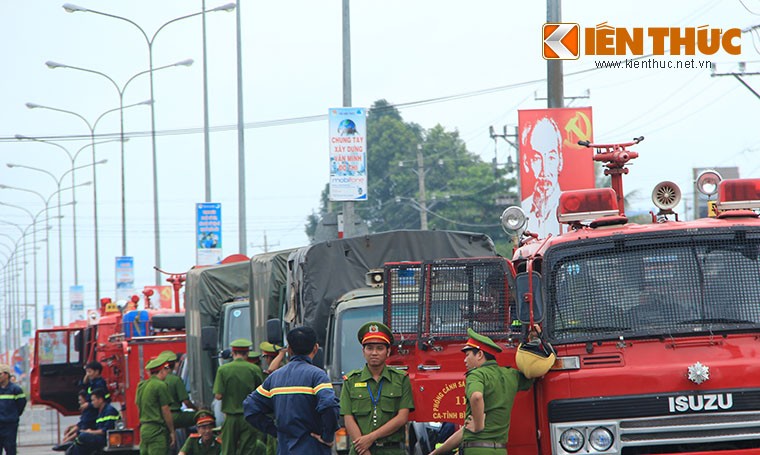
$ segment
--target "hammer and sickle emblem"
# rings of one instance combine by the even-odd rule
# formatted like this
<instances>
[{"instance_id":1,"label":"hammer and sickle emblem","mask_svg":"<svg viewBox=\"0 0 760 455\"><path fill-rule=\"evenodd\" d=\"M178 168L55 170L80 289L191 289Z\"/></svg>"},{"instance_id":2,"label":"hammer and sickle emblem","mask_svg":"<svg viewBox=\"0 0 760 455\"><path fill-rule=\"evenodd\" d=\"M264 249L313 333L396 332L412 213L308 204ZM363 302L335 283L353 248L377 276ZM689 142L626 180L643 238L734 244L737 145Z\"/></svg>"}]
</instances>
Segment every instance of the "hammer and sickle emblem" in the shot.
<instances>
[{"instance_id":1,"label":"hammer and sickle emblem","mask_svg":"<svg viewBox=\"0 0 760 455\"><path fill-rule=\"evenodd\" d=\"M577 142L580 140L590 140L592 133L592 127L591 122L587 115L581 111L576 111L574 116L566 123L565 128L566 136L563 142L565 146L570 146L578 148Z\"/></svg>"}]
</instances>

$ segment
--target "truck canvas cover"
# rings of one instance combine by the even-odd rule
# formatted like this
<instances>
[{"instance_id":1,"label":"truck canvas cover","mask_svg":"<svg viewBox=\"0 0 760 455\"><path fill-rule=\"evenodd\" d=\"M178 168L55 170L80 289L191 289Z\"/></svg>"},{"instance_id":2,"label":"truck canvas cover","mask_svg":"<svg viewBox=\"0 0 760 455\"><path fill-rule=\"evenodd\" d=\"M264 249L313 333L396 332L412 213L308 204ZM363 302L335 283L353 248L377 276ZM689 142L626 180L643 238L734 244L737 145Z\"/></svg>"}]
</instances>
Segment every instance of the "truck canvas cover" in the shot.
<instances>
[{"instance_id":1,"label":"truck canvas cover","mask_svg":"<svg viewBox=\"0 0 760 455\"><path fill-rule=\"evenodd\" d=\"M371 269L381 269L386 262L411 261L422 261L442 258L483 257L496 255L492 240L486 234L465 232L401 230L323 242L293 251L289 258L286 321L292 324L312 327L317 333L320 344L324 345L327 321L332 303L347 292L365 285L365 275Z\"/></svg>"},{"instance_id":2,"label":"truck canvas cover","mask_svg":"<svg viewBox=\"0 0 760 455\"><path fill-rule=\"evenodd\" d=\"M287 281L287 271L288 257L295 249L289 249L280 251L257 254L250 259L250 268L251 276L249 282L249 293L252 303L250 314L254 349L258 349L259 343L266 340L265 321L272 318L279 318L284 298L284 292ZM257 324L257 320L262 322Z\"/></svg>"},{"instance_id":3,"label":"truck canvas cover","mask_svg":"<svg viewBox=\"0 0 760 455\"><path fill-rule=\"evenodd\" d=\"M190 378L191 392L195 401L209 406L213 398L210 394L213 384L212 372L215 371L208 356L202 355L201 338L201 328L207 326L218 326L219 315L223 305L228 302L248 298L249 292L248 280L250 273L250 263L246 261L204 267L194 268L187 272L185 288L185 305L188 361L191 368Z\"/></svg>"}]
</instances>

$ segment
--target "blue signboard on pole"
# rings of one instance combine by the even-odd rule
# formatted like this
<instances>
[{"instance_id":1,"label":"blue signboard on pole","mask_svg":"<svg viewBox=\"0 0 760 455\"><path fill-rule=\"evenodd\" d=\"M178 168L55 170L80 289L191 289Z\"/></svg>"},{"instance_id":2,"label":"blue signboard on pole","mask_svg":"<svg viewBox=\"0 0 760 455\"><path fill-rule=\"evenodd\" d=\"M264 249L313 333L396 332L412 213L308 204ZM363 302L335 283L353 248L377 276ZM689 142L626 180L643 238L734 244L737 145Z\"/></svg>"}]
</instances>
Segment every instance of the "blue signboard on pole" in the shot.
<instances>
[{"instance_id":1,"label":"blue signboard on pole","mask_svg":"<svg viewBox=\"0 0 760 455\"><path fill-rule=\"evenodd\" d=\"M221 203L196 203L196 215L197 236L196 251L197 251L196 260L197 265L207 265L220 263L222 259L222 230L221 207Z\"/></svg>"}]
</instances>

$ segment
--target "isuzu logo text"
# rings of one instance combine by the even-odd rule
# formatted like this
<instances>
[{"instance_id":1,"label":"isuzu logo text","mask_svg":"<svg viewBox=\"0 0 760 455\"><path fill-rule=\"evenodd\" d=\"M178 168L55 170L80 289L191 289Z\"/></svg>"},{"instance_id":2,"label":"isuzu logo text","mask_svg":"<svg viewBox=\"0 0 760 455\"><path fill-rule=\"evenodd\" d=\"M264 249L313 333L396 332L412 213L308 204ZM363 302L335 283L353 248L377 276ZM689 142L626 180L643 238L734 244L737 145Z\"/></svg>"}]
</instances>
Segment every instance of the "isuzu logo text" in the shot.
<instances>
[{"instance_id":1,"label":"isuzu logo text","mask_svg":"<svg viewBox=\"0 0 760 455\"><path fill-rule=\"evenodd\" d=\"M669 404L669 412L674 413L692 411L710 411L727 410L733 407L733 401L731 393L723 394L685 395L668 398Z\"/></svg>"},{"instance_id":2,"label":"isuzu logo text","mask_svg":"<svg viewBox=\"0 0 760 455\"><path fill-rule=\"evenodd\" d=\"M707 25L696 27L650 27L646 28L636 27L631 28L613 27L604 22L592 28L584 28L582 33L584 41L583 46L580 45L580 25L575 23L547 23L543 25L543 55L545 59L554 59L563 60L579 58L581 48L585 55L619 56L652 54L657 55L713 55L722 50L731 55L741 55L741 29L737 28L723 29L711 28Z\"/></svg>"}]
</instances>

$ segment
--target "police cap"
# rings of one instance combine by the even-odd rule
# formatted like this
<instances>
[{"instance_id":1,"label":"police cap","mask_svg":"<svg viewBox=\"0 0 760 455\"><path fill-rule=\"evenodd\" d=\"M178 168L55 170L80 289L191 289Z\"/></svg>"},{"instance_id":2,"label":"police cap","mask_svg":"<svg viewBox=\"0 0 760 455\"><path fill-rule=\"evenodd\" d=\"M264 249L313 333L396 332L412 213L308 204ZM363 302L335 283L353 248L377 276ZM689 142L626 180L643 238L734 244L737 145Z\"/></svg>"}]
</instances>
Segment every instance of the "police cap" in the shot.
<instances>
[{"instance_id":1,"label":"police cap","mask_svg":"<svg viewBox=\"0 0 760 455\"><path fill-rule=\"evenodd\" d=\"M248 358L251 359L256 359L261 357L261 352L257 351L250 351L248 354Z\"/></svg>"},{"instance_id":2,"label":"police cap","mask_svg":"<svg viewBox=\"0 0 760 455\"><path fill-rule=\"evenodd\" d=\"M161 368L169 362L164 354L160 354L147 362L145 366L146 369L152 372Z\"/></svg>"},{"instance_id":3,"label":"police cap","mask_svg":"<svg viewBox=\"0 0 760 455\"><path fill-rule=\"evenodd\" d=\"M196 412L194 416L196 426L215 425L215 419L214 415L211 411L205 410L201 410Z\"/></svg>"},{"instance_id":4,"label":"police cap","mask_svg":"<svg viewBox=\"0 0 760 455\"><path fill-rule=\"evenodd\" d=\"M380 322L370 321L359 328L357 335L358 339L362 345L371 344L382 344L391 345L394 340L391 330L384 324Z\"/></svg>"},{"instance_id":5,"label":"police cap","mask_svg":"<svg viewBox=\"0 0 760 455\"><path fill-rule=\"evenodd\" d=\"M469 338L461 350L464 351L476 349L481 350L495 356L503 350L492 340L488 337L475 332L472 328L468 328L467 333Z\"/></svg>"},{"instance_id":6,"label":"police cap","mask_svg":"<svg viewBox=\"0 0 760 455\"><path fill-rule=\"evenodd\" d=\"M260 351L266 354L274 354L283 348L281 346L273 344L267 341L264 341L260 343L259 347Z\"/></svg>"},{"instance_id":7,"label":"police cap","mask_svg":"<svg viewBox=\"0 0 760 455\"><path fill-rule=\"evenodd\" d=\"M234 340L230 343L230 347L231 347L233 351L244 352L248 352L252 346L252 342L247 339L242 338Z\"/></svg>"},{"instance_id":8,"label":"police cap","mask_svg":"<svg viewBox=\"0 0 760 455\"><path fill-rule=\"evenodd\" d=\"M162 352L161 353L160 355L164 356L168 362L176 362L177 358L176 354L173 351L167 350Z\"/></svg>"}]
</instances>

